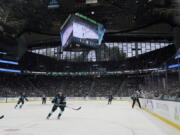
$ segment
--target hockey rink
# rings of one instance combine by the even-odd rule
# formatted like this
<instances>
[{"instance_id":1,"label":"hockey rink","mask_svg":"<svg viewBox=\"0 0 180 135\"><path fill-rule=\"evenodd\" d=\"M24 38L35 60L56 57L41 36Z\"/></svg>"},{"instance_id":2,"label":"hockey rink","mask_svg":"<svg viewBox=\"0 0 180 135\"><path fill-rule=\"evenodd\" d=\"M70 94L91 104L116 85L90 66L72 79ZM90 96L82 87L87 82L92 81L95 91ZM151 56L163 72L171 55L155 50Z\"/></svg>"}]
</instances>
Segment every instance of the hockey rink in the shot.
<instances>
[{"instance_id":1,"label":"hockey rink","mask_svg":"<svg viewBox=\"0 0 180 135\"><path fill-rule=\"evenodd\" d=\"M75 108L80 106L83 108L78 111L73 110L69 108L66 108L64 113L60 120L57 119L57 117L59 110L56 111L48 121L46 118L52 107L52 105L49 101L46 105L42 105L41 102L26 102L22 109L14 109L15 103L0 104L0 115L4 114L5 118L0 120L0 135L180 135L180 132L176 129L175 129L155 118L146 112L140 109L136 106L133 110L131 107L131 103L127 101L114 101L111 105L107 105L107 101L70 101L66 104Z\"/></svg>"}]
</instances>

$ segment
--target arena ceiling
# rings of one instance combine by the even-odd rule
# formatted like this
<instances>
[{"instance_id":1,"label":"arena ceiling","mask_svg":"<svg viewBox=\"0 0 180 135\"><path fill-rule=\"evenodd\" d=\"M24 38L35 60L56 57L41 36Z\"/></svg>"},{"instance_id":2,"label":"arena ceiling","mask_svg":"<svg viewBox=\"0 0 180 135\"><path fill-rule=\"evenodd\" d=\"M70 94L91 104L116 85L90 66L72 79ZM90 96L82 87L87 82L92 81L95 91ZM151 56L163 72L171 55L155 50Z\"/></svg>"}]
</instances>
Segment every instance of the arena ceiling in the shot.
<instances>
[{"instance_id":1,"label":"arena ceiling","mask_svg":"<svg viewBox=\"0 0 180 135\"><path fill-rule=\"evenodd\" d=\"M140 37L144 38L144 36L154 37L161 37L168 38L172 39L173 33L173 27L179 26L180 24L174 20L174 16L179 16L179 8L176 0L111 0L98 0L98 3L94 4L86 4L86 0L59 0L59 8L52 9L48 9L48 0L0 0L0 32L1 32L0 36L8 36L14 39L18 39L22 35L26 35L28 40L28 45L41 41L55 39L59 38L59 31L60 27L70 13L71 14L78 12L87 16L103 24L107 30L105 38L107 39L111 39L116 36L117 38L125 36L135 37Z\"/></svg>"}]
</instances>

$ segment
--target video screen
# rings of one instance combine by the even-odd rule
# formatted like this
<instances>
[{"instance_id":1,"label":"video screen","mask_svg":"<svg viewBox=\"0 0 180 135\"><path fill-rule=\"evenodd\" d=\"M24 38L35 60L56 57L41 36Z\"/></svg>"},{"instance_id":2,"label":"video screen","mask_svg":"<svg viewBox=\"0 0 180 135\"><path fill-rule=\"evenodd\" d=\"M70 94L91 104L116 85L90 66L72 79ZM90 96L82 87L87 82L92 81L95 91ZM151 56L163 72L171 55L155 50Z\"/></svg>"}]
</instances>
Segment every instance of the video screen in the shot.
<instances>
[{"instance_id":1,"label":"video screen","mask_svg":"<svg viewBox=\"0 0 180 135\"><path fill-rule=\"evenodd\" d=\"M61 28L60 34L61 36L61 42L63 47L65 47L71 44L76 44L76 43L81 45L88 46L97 46L101 45L102 40L105 32L103 25L97 23L93 23L93 21L86 19L80 17L75 15L73 15L69 17L68 18L65 22L65 23Z\"/></svg>"},{"instance_id":2,"label":"video screen","mask_svg":"<svg viewBox=\"0 0 180 135\"><path fill-rule=\"evenodd\" d=\"M71 34L72 36L73 30L73 23L71 22L69 23L68 23L66 27L61 33L61 38L62 46L64 46L68 43L68 39L69 41Z\"/></svg>"},{"instance_id":3,"label":"video screen","mask_svg":"<svg viewBox=\"0 0 180 135\"><path fill-rule=\"evenodd\" d=\"M74 21L73 26L73 36L81 39L87 39L92 40L98 43L99 36L98 35L98 28L97 26L93 26L83 22Z\"/></svg>"}]
</instances>

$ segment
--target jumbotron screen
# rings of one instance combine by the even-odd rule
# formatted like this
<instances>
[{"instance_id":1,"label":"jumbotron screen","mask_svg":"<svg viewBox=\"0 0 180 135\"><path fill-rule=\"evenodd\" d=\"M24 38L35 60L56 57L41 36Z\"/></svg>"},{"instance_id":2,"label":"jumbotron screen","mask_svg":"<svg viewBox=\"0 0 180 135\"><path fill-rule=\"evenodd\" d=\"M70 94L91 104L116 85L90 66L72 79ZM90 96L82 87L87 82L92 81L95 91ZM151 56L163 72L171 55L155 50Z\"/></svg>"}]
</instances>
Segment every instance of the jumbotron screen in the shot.
<instances>
[{"instance_id":1,"label":"jumbotron screen","mask_svg":"<svg viewBox=\"0 0 180 135\"><path fill-rule=\"evenodd\" d=\"M64 24L61 28L60 34L61 36L61 42L64 49L74 47L75 49L77 45L78 46L85 47L83 46L90 47L96 47L100 46L105 32L105 30L102 24L100 24L91 19L84 16L80 14L76 14L68 17Z\"/></svg>"}]
</instances>

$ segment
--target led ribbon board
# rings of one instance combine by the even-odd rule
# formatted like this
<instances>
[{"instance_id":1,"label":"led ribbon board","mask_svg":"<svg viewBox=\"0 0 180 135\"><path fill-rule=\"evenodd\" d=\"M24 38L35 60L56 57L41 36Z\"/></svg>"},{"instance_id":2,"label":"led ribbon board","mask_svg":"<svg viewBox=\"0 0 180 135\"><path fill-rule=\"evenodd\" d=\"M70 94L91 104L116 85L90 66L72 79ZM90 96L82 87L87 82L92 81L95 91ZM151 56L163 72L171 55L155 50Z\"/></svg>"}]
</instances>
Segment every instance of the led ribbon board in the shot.
<instances>
[{"instance_id":1,"label":"led ribbon board","mask_svg":"<svg viewBox=\"0 0 180 135\"><path fill-rule=\"evenodd\" d=\"M105 31L105 29L103 25L85 16L78 13L74 14L76 15L71 15L67 18L65 22L62 26L60 30L61 40L62 45L64 49L74 45L75 46L77 45L83 47L87 47L96 48L100 46L102 42Z\"/></svg>"}]
</instances>

